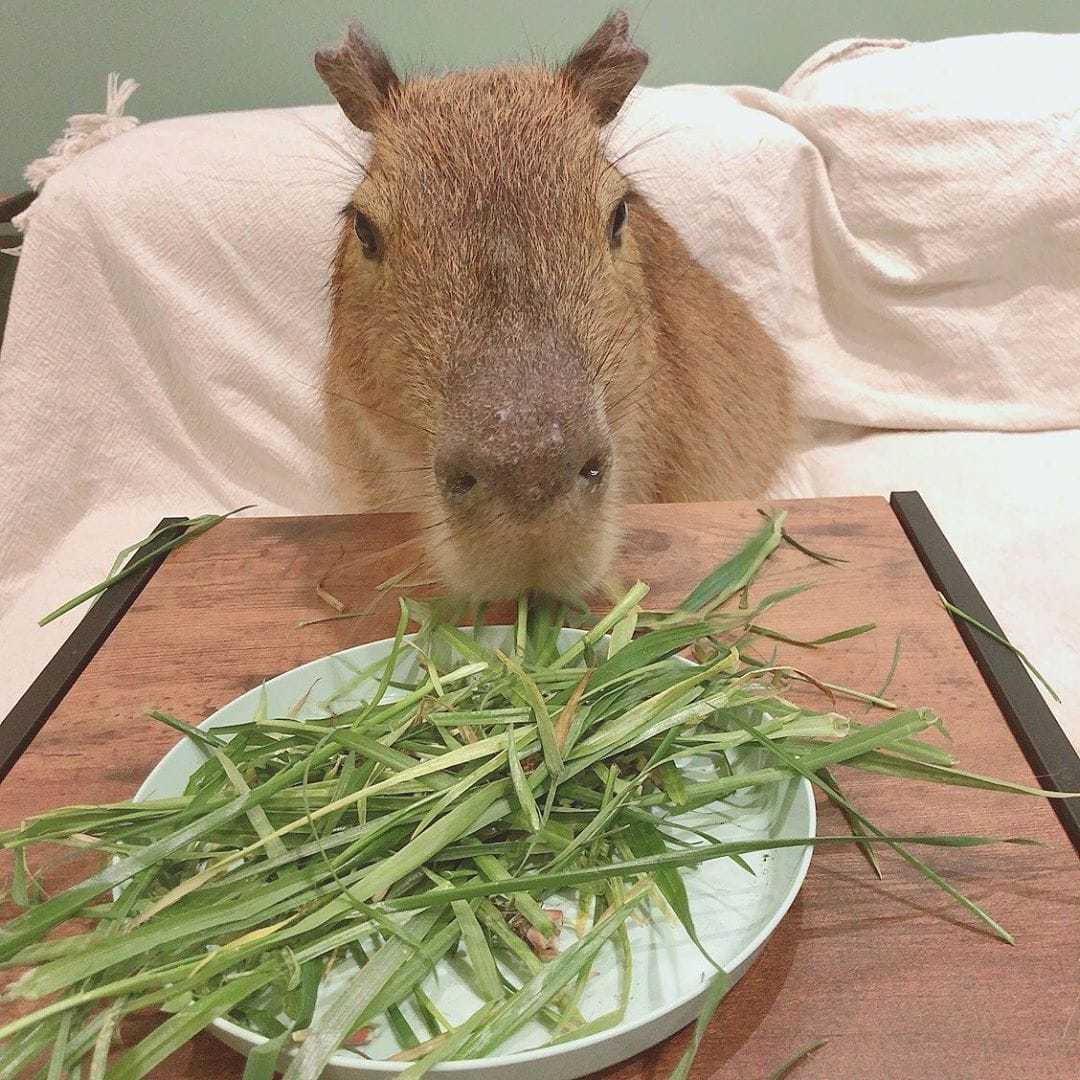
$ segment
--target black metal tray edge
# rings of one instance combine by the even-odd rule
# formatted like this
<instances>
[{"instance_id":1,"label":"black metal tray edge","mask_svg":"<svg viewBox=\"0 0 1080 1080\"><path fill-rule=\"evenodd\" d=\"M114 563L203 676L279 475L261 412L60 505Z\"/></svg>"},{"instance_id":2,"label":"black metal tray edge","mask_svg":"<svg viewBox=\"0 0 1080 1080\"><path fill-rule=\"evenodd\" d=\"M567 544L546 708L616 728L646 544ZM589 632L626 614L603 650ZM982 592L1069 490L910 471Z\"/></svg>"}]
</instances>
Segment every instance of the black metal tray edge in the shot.
<instances>
[{"instance_id":1,"label":"black metal tray edge","mask_svg":"<svg viewBox=\"0 0 1080 1080\"><path fill-rule=\"evenodd\" d=\"M1080 791L1080 758L1021 661L1014 652L960 618L953 621L1042 788L1058 791ZM955 607L1000 634L1004 633L918 491L892 492L891 506L935 588ZM1080 800L1052 799L1051 803L1075 849L1080 855Z\"/></svg>"},{"instance_id":2,"label":"black metal tray edge","mask_svg":"<svg viewBox=\"0 0 1080 1080\"><path fill-rule=\"evenodd\" d=\"M167 550L126 578L104 591L26 691L15 704L0 727L0 782L4 778L37 734L167 556ZM150 554L155 548L179 534L180 529L163 533L152 542L141 547L132 555L128 565ZM187 518L164 518L156 528L162 529L183 524Z\"/></svg>"}]
</instances>

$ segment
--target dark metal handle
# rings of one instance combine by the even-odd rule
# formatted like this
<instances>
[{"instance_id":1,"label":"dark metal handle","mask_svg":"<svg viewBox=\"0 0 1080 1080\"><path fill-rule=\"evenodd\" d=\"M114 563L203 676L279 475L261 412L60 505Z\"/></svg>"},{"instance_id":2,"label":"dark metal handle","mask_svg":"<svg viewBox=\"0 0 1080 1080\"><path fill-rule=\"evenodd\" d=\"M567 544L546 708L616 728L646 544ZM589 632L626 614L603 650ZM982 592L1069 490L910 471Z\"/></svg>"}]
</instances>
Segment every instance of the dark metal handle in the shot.
<instances>
[{"instance_id":1,"label":"dark metal handle","mask_svg":"<svg viewBox=\"0 0 1080 1080\"><path fill-rule=\"evenodd\" d=\"M129 576L116 583L103 592L57 652L12 709L0 727L0 782L26 749L166 557L166 551ZM181 534L186 518L165 518L156 528L178 527L159 536L136 551L128 564L150 554L155 548Z\"/></svg>"},{"instance_id":2,"label":"dark metal handle","mask_svg":"<svg viewBox=\"0 0 1080 1080\"><path fill-rule=\"evenodd\" d=\"M1018 657L1013 651L964 621L954 620L961 636L1042 788L1057 791L1080 791L1080 758ZM890 503L933 584L954 606L999 634L1004 633L918 492L892 492ZM1080 800L1052 799L1052 805L1075 848L1080 855Z\"/></svg>"}]
</instances>

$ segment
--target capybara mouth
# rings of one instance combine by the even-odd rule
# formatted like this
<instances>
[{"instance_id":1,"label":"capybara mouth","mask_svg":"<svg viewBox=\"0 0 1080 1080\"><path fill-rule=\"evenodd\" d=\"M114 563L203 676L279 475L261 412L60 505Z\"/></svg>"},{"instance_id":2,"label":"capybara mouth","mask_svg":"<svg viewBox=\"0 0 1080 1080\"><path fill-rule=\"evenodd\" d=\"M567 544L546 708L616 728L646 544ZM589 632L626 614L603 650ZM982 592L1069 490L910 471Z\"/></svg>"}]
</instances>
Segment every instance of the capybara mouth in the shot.
<instances>
[{"instance_id":1,"label":"capybara mouth","mask_svg":"<svg viewBox=\"0 0 1080 1080\"><path fill-rule=\"evenodd\" d=\"M426 529L428 559L441 579L453 593L471 601L491 601L511 598L527 591L541 592L566 600L577 600L602 583L611 568L620 540L619 516L606 504L587 513L579 511L554 512L522 522L507 518L496 522L470 519L468 515L449 515Z\"/></svg>"}]
</instances>

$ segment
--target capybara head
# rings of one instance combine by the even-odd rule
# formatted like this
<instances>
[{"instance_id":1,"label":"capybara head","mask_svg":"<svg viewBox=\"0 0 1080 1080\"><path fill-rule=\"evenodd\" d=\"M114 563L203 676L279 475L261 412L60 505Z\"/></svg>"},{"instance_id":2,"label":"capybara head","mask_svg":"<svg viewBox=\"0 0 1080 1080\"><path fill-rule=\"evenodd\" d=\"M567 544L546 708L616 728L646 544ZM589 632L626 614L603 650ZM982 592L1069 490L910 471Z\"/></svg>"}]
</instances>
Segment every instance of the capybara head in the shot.
<instances>
[{"instance_id":1,"label":"capybara head","mask_svg":"<svg viewBox=\"0 0 1080 1080\"><path fill-rule=\"evenodd\" d=\"M340 47L316 54L316 68L353 124L373 135L373 150L345 213L332 278L331 363L362 411L367 434L393 485L402 474L425 521L430 557L449 586L476 599L504 597L529 588L567 596L597 583L609 565L617 542L619 509L630 489L635 453L635 409L622 409L650 362L641 323L648 301L635 238L634 194L626 177L606 158L600 129L613 119L646 66L647 56L629 41L626 15L617 12L557 71L528 65L400 80L380 48L353 24Z\"/></svg>"}]
</instances>

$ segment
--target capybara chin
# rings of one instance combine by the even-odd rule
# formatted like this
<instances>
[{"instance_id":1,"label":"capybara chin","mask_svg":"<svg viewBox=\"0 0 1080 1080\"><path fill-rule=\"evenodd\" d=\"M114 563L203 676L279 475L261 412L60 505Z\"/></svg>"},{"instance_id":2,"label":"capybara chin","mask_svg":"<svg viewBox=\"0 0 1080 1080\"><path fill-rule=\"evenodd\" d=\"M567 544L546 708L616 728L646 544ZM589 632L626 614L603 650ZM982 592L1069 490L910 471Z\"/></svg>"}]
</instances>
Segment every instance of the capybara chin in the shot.
<instances>
[{"instance_id":1,"label":"capybara chin","mask_svg":"<svg viewBox=\"0 0 1080 1080\"><path fill-rule=\"evenodd\" d=\"M317 53L314 64L352 124L373 135L373 151L344 215L332 272L328 397L332 435L362 467L364 506L418 511L430 562L451 590L474 600L496 599L531 589L575 596L601 582L618 547L622 509L627 503L749 497L763 492L789 447L793 425L789 370L784 357L737 297L694 261L679 238L606 154L600 130L614 118L646 66L647 56L630 41L625 13L614 13L562 67L512 66L401 80L379 47L354 25L339 48Z\"/></svg>"}]
</instances>

